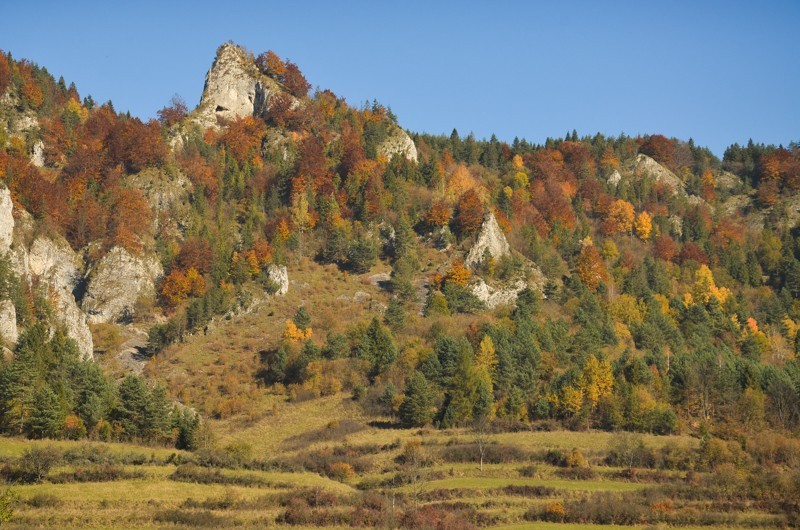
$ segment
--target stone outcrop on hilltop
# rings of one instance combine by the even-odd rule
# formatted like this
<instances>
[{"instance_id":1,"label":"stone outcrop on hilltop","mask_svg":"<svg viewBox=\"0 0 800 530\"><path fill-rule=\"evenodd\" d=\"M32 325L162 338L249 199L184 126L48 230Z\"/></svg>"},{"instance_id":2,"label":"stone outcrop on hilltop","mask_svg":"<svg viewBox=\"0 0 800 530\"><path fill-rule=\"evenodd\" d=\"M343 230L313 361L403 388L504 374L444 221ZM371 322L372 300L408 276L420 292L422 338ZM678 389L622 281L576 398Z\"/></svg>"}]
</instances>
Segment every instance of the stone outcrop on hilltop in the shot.
<instances>
[{"instance_id":1,"label":"stone outcrop on hilltop","mask_svg":"<svg viewBox=\"0 0 800 530\"><path fill-rule=\"evenodd\" d=\"M137 302L142 298L154 299L156 295L156 282L163 274L163 269L158 259L152 255L135 256L122 247L114 247L89 271L87 286L81 305L90 323L105 323L112 322L133 316Z\"/></svg>"},{"instance_id":2,"label":"stone outcrop on hilltop","mask_svg":"<svg viewBox=\"0 0 800 530\"><path fill-rule=\"evenodd\" d=\"M631 178L637 178L648 177L667 185L672 189L674 194L686 194L684 182L674 173L647 155L642 154L638 154L637 157L629 162L622 168L622 175Z\"/></svg>"},{"instance_id":3,"label":"stone outcrop on hilltop","mask_svg":"<svg viewBox=\"0 0 800 530\"><path fill-rule=\"evenodd\" d=\"M510 248L506 238L493 213L489 212L484 218L483 222L479 230L476 241L470 250L465 261L466 266L474 267L482 262L486 253L496 260L510 253Z\"/></svg>"},{"instance_id":4,"label":"stone outcrop on hilltop","mask_svg":"<svg viewBox=\"0 0 800 530\"><path fill-rule=\"evenodd\" d=\"M410 161L417 162L418 157L416 147L413 141L407 133L397 126L393 125L388 136L377 148L378 154L384 156L390 161L394 155L399 155L403 156Z\"/></svg>"},{"instance_id":5,"label":"stone outcrop on hilltop","mask_svg":"<svg viewBox=\"0 0 800 530\"><path fill-rule=\"evenodd\" d=\"M203 92L200 103L192 118L201 128L218 128L221 121L262 114L268 108L271 97L277 93L286 91L276 81L262 74L255 65L253 57L242 48L231 43L224 43L218 50L211 68L207 73Z\"/></svg>"}]
</instances>

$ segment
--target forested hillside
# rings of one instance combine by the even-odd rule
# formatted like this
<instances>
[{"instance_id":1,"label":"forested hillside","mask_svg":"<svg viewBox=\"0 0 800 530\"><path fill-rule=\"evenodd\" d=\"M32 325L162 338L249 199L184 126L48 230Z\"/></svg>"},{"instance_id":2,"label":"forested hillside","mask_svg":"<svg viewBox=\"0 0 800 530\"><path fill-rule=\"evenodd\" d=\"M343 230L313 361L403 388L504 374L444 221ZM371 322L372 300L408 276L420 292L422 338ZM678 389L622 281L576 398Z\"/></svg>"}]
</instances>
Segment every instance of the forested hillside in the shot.
<instances>
[{"instance_id":1,"label":"forested hillside","mask_svg":"<svg viewBox=\"0 0 800 530\"><path fill-rule=\"evenodd\" d=\"M447 428L491 425L494 430L557 428L714 436L730 440L768 429L794 437L800 428L800 232L800 145L731 145L721 159L689 139L643 136L567 135L537 144L519 138L510 143L452 132L448 137L403 132L390 108L377 102L352 105L329 90L313 89L295 64L271 52L258 55L228 44L221 47L200 106L192 112L176 97L149 122L116 110L111 102L98 103L38 65L0 53L0 178L10 193L16 223L28 222L30 235L65 239L90 271L116 247L142 260L151 255L162 268L152 293L106 321L90 320L96 360L84 360L58 321L52 293L23 277L11 251L0 263L0 297L11 302L20 337L7 343L0 369L0 431L30 437L132 440L197 449L203 425L213 421L232 429L265 416L264 401L280 395L292 403L348 392L366 416L409 427ZM219 370L192 370L190 345L210 333L234 333L231 319L257 308L267 330L245 351L202 350ZM127 374L108 363L125 328L146 331L144 375ZM239 81L256 88L246 111L215 103L209 87L235 66ZM352 285L362 285L364 304L336 316L334 299ZM86 309L84 294L77 286L73 296ZM289 267L284 287L275 269Z\"/></svg>"}]
</instances>

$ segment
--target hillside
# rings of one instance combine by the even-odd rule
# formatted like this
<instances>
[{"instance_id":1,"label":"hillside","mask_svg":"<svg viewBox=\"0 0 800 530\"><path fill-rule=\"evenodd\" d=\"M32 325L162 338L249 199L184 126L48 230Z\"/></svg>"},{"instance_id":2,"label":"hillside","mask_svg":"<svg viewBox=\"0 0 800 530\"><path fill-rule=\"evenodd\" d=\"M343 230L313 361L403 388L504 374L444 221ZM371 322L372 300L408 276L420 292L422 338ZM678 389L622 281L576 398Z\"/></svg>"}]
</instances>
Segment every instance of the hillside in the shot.
<instances>
[{"instance_id":1,"label":"hillside","mask_svg":"<svg viewBox=\"0 0 800 530\"><path fill-rule=\"evenodd\" d=\"M7 464L0 475L18 495L15 524L63 526L354 526L551 528L550 524L650 524L770 527L795 526L800 484L800 239L800 148L756 144L729 146L722 160L693 142L656 135L638 137L569 134L543 143L408 133L388 107L374 101L355 108L329 90L315 90L292 61L225 42L212 62L196 110L176 98L148 123L96 101L34 64L0 53L0 424ZM48 470L28 470L43 450L50 453ZM124 485L117 497L96 483L108 480ZM81 453L90 441L106 460Z\"/></svg>"}]
</instances>

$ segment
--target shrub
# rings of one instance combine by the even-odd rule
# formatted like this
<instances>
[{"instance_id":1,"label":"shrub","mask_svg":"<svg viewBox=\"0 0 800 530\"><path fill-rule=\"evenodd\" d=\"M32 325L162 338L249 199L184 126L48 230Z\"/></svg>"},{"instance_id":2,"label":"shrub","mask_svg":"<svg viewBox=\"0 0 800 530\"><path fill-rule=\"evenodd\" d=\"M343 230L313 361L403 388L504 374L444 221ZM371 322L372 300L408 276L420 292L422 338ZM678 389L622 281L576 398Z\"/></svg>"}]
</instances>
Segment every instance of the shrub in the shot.
<instances>
[{"instance_id":1,"label":"shrub","mask_svg":"<svg viewBox=\"0 0 800 530\"><path fill-rule=\"evenodd\" d=\"M216 528L234 526L239 525L236 521L227 516L219 516L210 511L205 510L201 511L189 511L177 509L171 509L157 512L154 517L154 521L162 523L169 523L182 526L193 527L203 527Z\"/></svg>"}]
</instances>

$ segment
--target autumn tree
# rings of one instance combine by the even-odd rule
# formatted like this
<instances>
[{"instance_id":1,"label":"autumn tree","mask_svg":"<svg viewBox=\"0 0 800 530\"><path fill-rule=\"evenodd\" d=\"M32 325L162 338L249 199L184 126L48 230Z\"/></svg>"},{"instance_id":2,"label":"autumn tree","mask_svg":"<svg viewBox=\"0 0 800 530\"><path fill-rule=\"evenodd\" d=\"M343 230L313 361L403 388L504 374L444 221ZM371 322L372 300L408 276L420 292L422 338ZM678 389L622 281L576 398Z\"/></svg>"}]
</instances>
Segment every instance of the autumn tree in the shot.
<instances>
[{"instance_id":1,"label":"autumn tree","mask_svg":"<svg viewBox=\"0 0 800 530\"><path fill-rule=\"evenodd\" d=\"M678 245L669 235L663 234L655 238L654 242L653 251L654 256L662 260L669 262L675 257L678 252Z\"/></svg>"},{"instance_id":2,"label":"autumn tree","mask_svg":"<svg viewBox=\"0 0 800 530\"><path fill-rule=\"evenodd\" d=\"M481 225L483 220L484 208L483 204L478 194L471 188L460 197L456 206L456 212L454 218L455 226L457 231L462 237L466 237L475 233Z\"/></svg>"},{"instance_id":3,"label":"autumn tree","mask_svg":"<svg viewBox=\"0 0 800 530\"><path fill-rule=\"evenodd\" d=\"M675 168L675 146L673 141L659 134L649 136L640 147L640 152L651 157L651 158L671 169Z\"/></svg>"},{"instance_id":4,"label":"autumn tree","mask_svg":"<svg viewBox=\"0 0 800 530\"><path fill-rule=\"evenodd\" d=\"M184 118L188 115L188 108L183 98L176 94L171 99L169 104L157 112L159 122L166 127L170 127Z\"/></svg>"},{"instance_id":5,"label":"autumn tree","mask_svg":"<svg viewBox=\"0 0 800 530\"><path fill-rule=\"evenodd\" d=\"M584 285L591 291L595 290L601 282L608 278L608 273L598 249L592 243L584 243L576 263L576 272Z\"/></svg>"},{"instance_id":6,"label":"autumn tree","mask_svg":"<svg viewBox=\"0 0 800 530\"><path fill-rule=\"evenodd\" d=\"M445 201L440 200L433 203L430 209L425 213L424 218L425 223L430 227L433 228L445 226L449 223L452 211Z\"/></svg>"},{"instance_id":7,"label":"autumn tree","mask_svg":"<svg viewBox=\"0 0 800 530\"><path fill-rule=\"evenodd\" d=\"M4 52L0 49L0 95L4 94L10 83L11 79L11 70L6 56Z\"/></svg>"},{"instance_id":8,"label":"autumn tree","mask_svg":"<svg viewBox=\"0 0 800 530\"><path fill-rule=\"evenodd\" d=\"M618 199L612 204L607 216L603 222L603 230L605 234L628 233L632 232L635 216L635 212L632 204L622 199Z\"/></svg>"},{"instance_id":9,"label":"autumn tree","mask_svg":"<svg viewBox=\"0 0 800 530\"><path fill-rule=\"evenodd\" d=\"M286 60L285 67L285 72L283 76L283 83L292 95L299 98L306 97L311 86L295 63Z\"/></svg>"},{"instance_id":10,"label":"autumn tree","mask_svg":"<svg viewBox=\"0 0 800 530\"><path fill-rule=\"evenodd\" d=\"M634 225L634 229L638 237L644 241L647 241L650 237L652 230L652 218L647 211L643 211L635 218Z\"/></svg>"}]
</instances>

